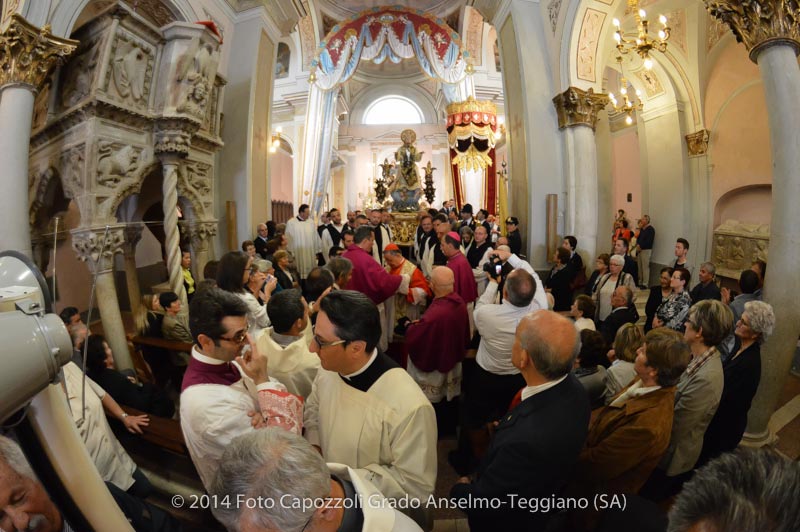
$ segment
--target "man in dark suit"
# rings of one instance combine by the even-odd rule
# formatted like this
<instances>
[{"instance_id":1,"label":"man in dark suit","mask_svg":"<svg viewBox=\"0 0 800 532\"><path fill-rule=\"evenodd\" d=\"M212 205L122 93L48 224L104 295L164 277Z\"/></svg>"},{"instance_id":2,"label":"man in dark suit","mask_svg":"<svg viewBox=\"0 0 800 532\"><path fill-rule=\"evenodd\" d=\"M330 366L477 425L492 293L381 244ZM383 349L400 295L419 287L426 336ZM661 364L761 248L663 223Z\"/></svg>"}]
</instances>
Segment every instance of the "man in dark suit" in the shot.
<instances>
[{"instance_id":1,"label":"man in dark suit","mask_svg":"<svg viewBox=\"0 0 800 532\"><path fill-rule=\"evenodd\" d=\"M611 301L612 311L600 325L599 331L604 337L608 345L612 345L617 332L622 325L626 323L636 323L640 318L633 302L633 293L631 289L625 286L618 286L612 294Z\"/></svg>"},{"instance_id":2,"label":"man in dark suit","mask_svg":"<svg viewBox=\"0 0 800 532\"><path fill-rule=\"evenodd\" d=\"M269 240L268 233L268 229L266 224L260 223L257 227L257 236L253 240L256 249L256 253L264 260L268 255L267 248L267 243Z\"/></svg>"},{"instance_id":3,"label":"man in dark suit","mask_svg":"<svg viewBox=\"0 0 800 532\"><path fill-rule=\"evenodd\" d=\"M476 226L476 222L473 217L473 208L471 204L467 203L462 207L461 212L461 220L457 229L453 229L457 231L464 227L468 227L474 231Z\"/></svg>"},{"instance_id":4,"label":"man in dark suit","mask_svg":"<svg viewBox=\"0 0 800 532\"><path fill-rule=\"evenodd\" d=\"M522 402L501 419L495 429L493 440L473 482L463 476L451 490L450 496L462 504L482 498L499 500L502 504L493 509L473 504L466 508L471 532L478 532L498 529L528 531L543 529L550 516L539 507L537 512L519 502L550 497L559 492L577 459L586 437L590 413L589 402L582 386L570 371L579 349L578 334L570 320L551 311L540 310L523 318L518 325L512 352L512 362L522 375L527 385L522 391Z\"/></svg>"},{"instance_id":5,"label":"man in dark suit","mask_svg":"<svg viewBox=\"0 0 800 532\"><path fill-rule=\"evenodd\" d=\"M507 234L508 244L513 254L520 255L522 252L522 242L520 233L518 229L519 222L518 218L512 216L507 218L505 222Z\"/></svg>"}]
</instances>

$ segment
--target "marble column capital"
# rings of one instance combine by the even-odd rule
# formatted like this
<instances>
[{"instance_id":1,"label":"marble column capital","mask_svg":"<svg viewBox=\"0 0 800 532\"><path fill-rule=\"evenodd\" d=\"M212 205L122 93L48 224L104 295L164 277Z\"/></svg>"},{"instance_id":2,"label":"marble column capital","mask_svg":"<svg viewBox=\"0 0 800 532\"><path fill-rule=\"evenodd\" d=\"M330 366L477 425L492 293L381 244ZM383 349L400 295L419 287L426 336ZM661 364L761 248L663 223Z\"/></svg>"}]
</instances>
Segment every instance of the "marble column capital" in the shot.
<instances>
[{"instance_id":1,"label":"marble column capital","mask_svg":"<svg viewBox=\"0 0 800 532\"><path fill-rule=\"evenodd\" d=\"M144 227L144 223L130 223L124 226L124 241L122 245L122 251L126 256L135 254L135 249L142 237Z\"/></svg>"},{"instance_id":2,"label":"marble column capital","mask_svg":"<svg viewBox=\"0 0 800 532\"><path fill-rule=\"evenodd\" d=\"M125 225L120 225L109 226L107 232L105 226L101 227L79 228L71 230L73 248L79 261L86 262L91 272L98 271L102 273L113 270L113 259L115 254L122 252L125 241Z\"/></svg>"},{"instance_id":3,"label":"marble column capital","mask_svg":"<svg viewBox=\"0 0 800 532\"><path fill-rule=\"evenodd\" d=\"M188 155L190 149L192 136L199 128L199 124L191 120L184 118L162 118L157 121L155 131L155 145L154 150L156 155L163 159L170 156L184 157Z\"/></svg>"},{"instance_id":4,"label":"marble column capital","mask_svg":"<svg viewBox=\"0 0 800 532\"><path fill-rule=\"evenodd\" d=\"M704 0L708 12L715 18L729 26L738 42L743 43L749 52L751 61L755 62L762 51L773 46L789 46L793 48L796 55L800 53L800 6L796 1L784 0L726 0L722 1L712 0Z\"/></svg>"},{"instance_id":5,"label":"marble column capital","mask_svg":"<svg viewBox=\"0 0 800 532\"><path fill-rule=\"evenodd\" d=\"M702 156L707 154L710 136L710 131L706 129L702 129L694 133L687 134L685 138L687 146L688 156L693 157Z\"/></svg>"},{"instance_id":6,"label":"marble column capital","mask_svg":"<svg viewBox=\"0 0 800 532\"><path fill-rule=\"evenodd\" d=\"M189 235L193 249L197 251L208 249L207 248L209 240L217 234L218 221L214 220L208 220L206 221L194 221L189 223Z\"/></svg>"},{"instance_id":7,"label":"marble column capital","mask_svg":"<svg viewBox=\"0 0 800 532\"><path fill-rule=\"evenodd\" d=\"M565 91L555 96L553 100L558 116L559 129L563 129L568 127L587 126L594 130L598 117L598 112L604 108L609 102L609 97L603 93L597 94L591 88L587 91L574 87L570 87Z\"/></svg>"},{"instance_id":8,"label":"marble column capital","mask_svg":"<svg viewBox=\"0 0 800 532\"><path fill-rule=\"evenodd\" d=\"M40 29L30 24L19 14L15 13L10 16L8 24L0 36L0 88L9 85L22 85L34 91L41 86L53 68L62 62L75 51L80 42L74 40L59 38L52 35L49 24Z\"/></svg>"}]
</instances>

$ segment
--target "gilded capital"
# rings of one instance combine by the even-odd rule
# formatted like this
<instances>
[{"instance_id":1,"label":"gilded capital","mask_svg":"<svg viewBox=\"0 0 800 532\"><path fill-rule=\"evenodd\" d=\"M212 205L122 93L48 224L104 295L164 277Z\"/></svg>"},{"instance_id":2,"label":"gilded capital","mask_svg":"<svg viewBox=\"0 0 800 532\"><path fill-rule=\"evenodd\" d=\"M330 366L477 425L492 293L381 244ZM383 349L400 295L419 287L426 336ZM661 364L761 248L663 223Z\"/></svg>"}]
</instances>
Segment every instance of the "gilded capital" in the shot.
<instances>
[{"instance_id":1,"label":"gilded capital","mask_svg":"<svg viewBox=\"0 0 800 532\"><path fill-rule=\"evenodd\" d=\"M710 136L710 130L702 129L696 132L686 135L685 137L687 145L688 155L692 157L705 155L707 153Z\"/></svg>"},{"instance_id":2,"label":"gilded capital","mask_svg":"<svg viewBox=\"0 0 800 532\"><path fill-rule=\"evenodd\" d=\"M559 129L563 129L567 127L584 126L591 127L594 131L598 116L598 112L604 108L609 102L609 97L603 93L595 94L591 87L588 91L584 91L575 87L570 87L565 91L555 96L553 100L558 116Z\"/></svg>"},{"instance_id":3,"label":"gilded capital","mask_svg":"<svg viewBox=\"0 0 800 532\"><path fill-rule=\"evenodd\" d=\"M750 54L750 59L755 62L760 52L769 47L779 45L792 46L796 54L800 53L800 6L796 0L733 0L723 1L705 0L705 4L709 13L718 20L728 25L738 41L744 44Z\"/></svg>"},{"instance_id":4,"label":"gilded capital","mask_svg":"<svg viewBox=\"0 0 800 532\"><path fill-rule=\"evenodd\" d=\"M9 22L4 32L0 36L0 87L10 84L24 84L36 89L41 86L52 69L63 61L74 52L78 45L78 41L60 38L52 36L49 24L40 29L30 24L19 14L13 13L10 18Z\"/></svg>"}]
</instances>

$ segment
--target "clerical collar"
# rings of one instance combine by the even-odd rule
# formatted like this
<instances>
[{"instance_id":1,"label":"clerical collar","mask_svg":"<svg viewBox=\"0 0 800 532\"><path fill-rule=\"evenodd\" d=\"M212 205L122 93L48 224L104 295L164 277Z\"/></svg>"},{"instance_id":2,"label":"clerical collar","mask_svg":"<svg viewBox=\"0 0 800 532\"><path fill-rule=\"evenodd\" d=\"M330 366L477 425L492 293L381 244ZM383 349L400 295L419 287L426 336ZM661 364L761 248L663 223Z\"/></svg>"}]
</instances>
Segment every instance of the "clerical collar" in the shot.
<instances>
[{"instance_id":1,"label":"clerical collar","mask_svg":"<svg viewBox=\"0 0 800 532\"><path fill-rule=\"evenodd\" d=\"M367 392L378 379L386 372L399 366L395 361L383 353L379 353L376 348L366 365L351 375L341 376L343 382L363 392Z\"/></svg>"},{"instance_id":2,"label":"clerical collar","mask_svg":"<svg viewBox=\"0 0 800 532\"><path fill-rule=\"evenodd\" d=\"M200 352L197 346L193 346L191 356L200 362L211 365L221 365L226 363L226 361L221 360L210 357Z\"/></svg>"},{"instance_id":3,"label":"clerical collar","mask_svg":"<svg viewBox=\"0 0 800 532\"><path fill-rule=\"evenodd\" d=\"M272 339L279 345L284 348L288 346L298 340L302 338L302 336L296 336L286 335L278 333L273 330L271 334Z\"/></svg>"},{"instance_id":4,"label":"clerical collar","mask_svg":"<svg viewBox=\"0 0 800 532\"><path fill-rule=\"evenodd\" d=\"M331 474L331 478L342 486L344 492L343 511L343 517L337 532L361 532L363 529L364 516L361 508L365 501L360 501L356 500L357 494L353 483L334 474Z\"/></svg>"},{"instance_id":5,"label":"clerical collar","mask_svg":"<svg viewBox=\"0 0 800 532\"><path fill-rule=\"evenodd\" d=\"M378 351L376 347L365 365L357 371L347 375L342 376L347 379L351 379L363 373L371 366L378 356Z\"/></svg>"}]
</instances>

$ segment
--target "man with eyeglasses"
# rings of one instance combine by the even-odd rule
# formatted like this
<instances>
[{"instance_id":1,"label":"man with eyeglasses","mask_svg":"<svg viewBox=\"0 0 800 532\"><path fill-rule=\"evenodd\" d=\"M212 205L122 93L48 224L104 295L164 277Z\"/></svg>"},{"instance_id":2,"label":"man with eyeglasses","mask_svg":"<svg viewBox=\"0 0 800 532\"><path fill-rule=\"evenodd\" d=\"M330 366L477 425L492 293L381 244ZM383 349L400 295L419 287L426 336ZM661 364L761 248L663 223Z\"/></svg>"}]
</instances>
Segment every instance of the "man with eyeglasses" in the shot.
<instances>
[{"instance_id":1,"label":"man with eyeglasses","mask_svg":"<svg viewBox=\"0 0 800 532\"><path fill-rule=\"evenodd\" d=\"M248 331L246 303L234 294L217 288L209 288L198 293L190 305L189 324L194 342L190 360L183 379L180 406L181 426L188 450L205 488L209 490L224 450L236 436L253 430L253 426L276 426L300 434L302 430L302 399L287 392L285 386L268 375L266 357L260 354Z\"/></svg>"},{"instance_id":2,"label":"man with eyeglasses","mask_svg":"<svg viewBox=\"0 0 800 532\"><path fill-rule=\"evenodd\" d=\"M382 330L378 309L364 294L348 290L332 291L322 299L310 349L319 356L321 365L305 407L304 421L307 441L320 448L325 461L347 465L375 485L388 499L401 502L408 498L416 508L399 508L425 528L430 524L425 502L434 491L437 469L436 445L437 425L433 407L409 374L390 358L376 349Z\"/></svg>"}]
</instances>

